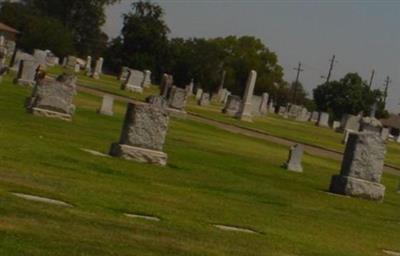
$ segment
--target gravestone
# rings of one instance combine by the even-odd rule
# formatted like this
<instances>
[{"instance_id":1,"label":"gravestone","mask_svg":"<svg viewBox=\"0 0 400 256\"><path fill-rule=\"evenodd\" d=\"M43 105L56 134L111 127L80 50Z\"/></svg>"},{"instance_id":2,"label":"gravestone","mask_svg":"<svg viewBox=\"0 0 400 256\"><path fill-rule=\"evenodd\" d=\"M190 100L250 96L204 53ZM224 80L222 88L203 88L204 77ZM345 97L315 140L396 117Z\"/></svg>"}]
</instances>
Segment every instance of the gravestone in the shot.
<instances>
[{"instance_id":1,"label":"gravestone","mask_svg":"<svg viewBox=\"0 0 400 256\"><path fill-rule=\"evenodd\" d=\"M320 111L318 120L317 125L321 127L329 127L329 114L325 112L321 112Z\"/></svg>"},{"instance_id":2,"label":"gravestone","mask_svg":"<svg viewBox=\"0 0 400 256\"><path fill-rule=\"evenodd\" d=\"M66 68L68 68L74 70L77 63L77 58L74 56L68 56L67 59Z\"/></svg>"},{"instance_id":3,"label":"gravestone","mask_svg":"<svg viewBox=\"0 0 400 256\"><path fill-rule=\"evenodd\" d=\"M246 85L246 88L244 94L242 107L238 116L239 120L248 122L252 122L252 106L251 102L255 85L257 77L257 72L253 70L252 70L249 75Z\"/></svg>"},{"instance_id":4,"label":"gravestone","mask_svg":"<svg viewBox=\"0 0 400 256\"><path fill-rule=\"evenodd\" d=\"M166 99L162 96L154 96L154 95L146 98L146 102L154 107L163 109L167 109L168 105L168 103Z\"/></svg>"},{"instance_id":5,"label":"gravestone","mask_svg":"<svg viewBox=\"0 0 400 256\"><path fill-rule=\"evenodd\" d=\"M185 88L188 94L188 96L192 96L193 95L194 85L194 81L192 78L191 81Z\"/></svg>"},{"instance_id":6,"label":"gravestone","mask_svg":"<svg viewBox=\"0 0 400 256\"><path fill-rule=\"evenodd\" d=\"M31 55L18 50L15 54L11 69L18 72L18 70L20 67L21 62L22 60L35 61L35 58Z\"/></svg>"},{"instance_id":7,"label":"gravestone","mask_svg":"<svg viewBox=\"0 0 400 256\"><path fill-rule=\"evenodd\" d=\"M360 130L366 132L370 132L380 134L382 127L382 123L377 119L373 117L365 117L361 119L360 124Z\"/></svg>"},{"instance_id":8,"label":"gravestone","mask_svg":"<svg viewBox=\"0 0 400 256\"><path fill-rule=\"evenodd\" d=\"M123 81L123 82L127 80L129 75L129 68L125 66L124 65L121 69L121 71L118 79L121 81Z\"/></svg>"},{"instance_id":9,"label":"gravestone","mask_svg":"<svg viewBox=\"0 0 400 256\"><path fill-rule=\"evenodd\" d=\"M169 118L165 109L159 108L149 104L129 103L127 109L123 126L119 142L112 144L110 151L110 156L120 157L128 160L132 160L144 163L149 163L162 166L165 166L167 162L167 155L162 151L168 127Z\"/></svg>"},{"instance_id":10,"label":"gravestone","mask_svg":"<svg viewBox=\"0 0 400 256\"><path fill-rule=\"evenodd\" d=\"M307 109L303 107L302 107L298 113L296 117L296 120L302 122L306 122L309 118L309 113Z\"/></svg>"},{"instance_id":11,"label":"gravestone","mask_svg":"<svg viewBox=\"0 0 400 256\"><path fill-rule=\"evenodd\" d=\"M283 116L287 114L287 107L283 106L280 106L278 112L279 115Z\"/></svg>"},{"instance_id":12,"label":"gravestone","mask_svg":"<svg viewBox=\"0 0 400 256\"><path fill-rule=\"evenodd\" d=\"M226 76L226 72L227 71L223 70L220 84L218 88L217 94L217 98L221 103L221 98L224 96L222 96L224 88L223 89L224 85Z\"/></svg>"},{"instance_id":13,"label":"gravestone","mask_svg":"<svg viewBox=\"0 0 400 256\"><path fill-rule=\"evenodd\" d=\"M143 91L143 87L142 87L144 79L144 74L142 71L130 69L129 72L127 80L122 84L122 90L125 90L134 92L138 92L142 93Z\"/></svg>"},{"instance_id":14,"label":"gravestone","mask_svg":"<svg viewBox=\"0 0 400 256\"><path fill-rule=\"evenodd\" d=\"M164 97L164 98L168 98L168 95L172 87L173 83L173 76L168 74L164 73L162 79L160 87L160 95Z\"/></svg>"},{"instance_id":15,"label":"gravestone","mask_svg":"<svg viewBox=\"0 0 400 256\"><path fill-rule=\"evenodd\" d=\"M343 138L342 142L343 144L347 144L348 139L350 134L352 133L356 133L359 131L349 129L345 129L343 133Z\"/></svg>"},{"instance_id":16,"label":"gravestone","mask_svg":"<svg viewBox=\"0 0 400 256\"><path fill-rule=\"evenodd\" d=\"M303 108L302 106L291 104L289 107L287 113L288 111L288 116L291 118L296 118L300 115Z\"/></svg>"},{"instance_id":17,"label":"gravestone","mask_svg":"<svg viewBox=\"0 0 400 256\"><path fill-rule=\"evenodd\" d=\"M349 114L344 114L341 121L341 125L340 129L344 131L345 130L347 129L357 131L360 129L360 122L361 118L362 117Z\"/></svg>"},{"instance_id":18,"label":"gravestone","mask_svg":"<svg viewBox=\"0 0 400 256\"><path fill-rule=\"evenodd\" d=\"M187 91L184 89L173 86L170 91L168 99L168 112L171 116L179 118L186 118L187 113L186 113L185 109L187 101Z\"/></svg>"},{"instance_id":19,"label":"gravestone","mask_svg":"<svg viewBox=\"0 0 400 256\"><path fill-rule=\"evenodd\" d=\"M79 73L80 71L80 65L81 64L77 63L75 65L74 71L75 73Z\"/></svg>"},{"instance_id":20,"label":"gravestone","mask_svg":"<svg viewBox=\"0 0 400 256\"><path fill-rule=\"evenodd\" d=\"M18 70L17 76L15 80L14 79L14 83L16 83L19 85L32 86L36 83L35 82L36 71L39 65L36 61L32 60L21 60L20 63L20 67Z\"/></svg>"},{"instance_id":21,"label":"gravestone","mask_svg":"<svg viewBox=\"0 0 400 256\"><path fill-rule=\"evenodd\" d=\"M144 73L144 79L142 87L145 88L146 88L150 87L151 83L151 71L147 70L146 70L142 73Z\"/></svg>"},{"instance_id":22,"label":"gravestone","mask_svg":"<svg viewBox=\"0 0 400 256\"><path fill-rule=\"evenodd\" d=\"M101 74L102 74L102 71L104 59L101 56L96 62L94 71L92 75L93 78L95 79L99 79Z\"/></svg>"},{"instance_id":23,"label":"gravestone","mask_svg":"<svg viewBox=\"0 0 400 256\"><path fill-rule=\"evenodd\" d=\"M333 121L332 125L332 129L335 130L340 129L341 123L338 121Z\"/></svg>"},{"instance_id":24,"label":"gravestone","mask_svg":"<svg viewBox=\"0 0 400 256\"><path fill-rule=\"evenodd\" d=\"M297 172L303 172L302 163L302 159L304 150L302 145L296 144L290 148L289 155L287 162L284 165L285 168L290 171Z\"/></svg>"},{"instance_id":25,"label":"gravestone","mask_svg":"<svg viewBox=\"0 0 400 256\"><path fill-rule=\"evenodd\" d=\"M242 101L240 97L235 95L229 95L227 99L227 101L224 108L222 112L228 115L229 116L237 116L239 113L241 109L242 103Z\"/></svg>"},{"instance_id":26,"label":"gravestone","mask_svg":"<svg viewBox=\"0 0 400 256\"><path fill-rule=\"evenodd\" d=\"M228 99L228 97L231 95L231 91L230 93L227 89L225 94L224 95L224 99L223 97L222 103L225 105Z\"/></svg>"},{"instance_id":27,"label":"gravestone","mask_svg":"<svg viewBox=\"0 0 400 256\"><path fill-rule=\"evenodd\" d=\"M86 62L85 65L85 71L87 75L90 75L92 71L92 58L91 56L87 56Z\"/></svg>"},{"instance_id":28,"label":"gravestone","mask_svg":"<svg viewBox=\"0 0 400 256\"><path fill-rule=\"evenodd\" d=\"M67 66L68 61L68 57L63 57L62 62L62 66L65 67Z\"/></svg>"},{"instance_id":29,"label":"gravestone","mask_svg":"<svg viewBox=\"0 0 400 256\"><path fill-rule=\"evenodd\" d=\"M382 128L381 133L381 137L383 140L387 140L389 137L390 132L389 128Z\"/></svg>"},{"instance_id":30,"label":"gravestone","mask_svg":"<svg viewBox=\"0 0 400 256\"><path fill-rule=\"evenodd\" d=\"M35 86L32 93L31 97L27 99L27 103L26 106L29 112L33 113L35 115L48 117L60 119L70 121L75 110L75 107L72 103L74 97L76 93L76 88L75 83L77 77L71 76L61 75L56 80L44 79L40 80Z\"/></svg>"},{"instance_id":31,"label":"gravestone","mask_svg":"<svg viewBox=\"0 0 400 256\"><path fill-rule=\"evenodd\" d=\"M16 42L15 42L11 40L6 40L6 47L8 56L11 57L14 53L16 49Z\"/></svg>"},{"instance_id":32,"label":"gravestone","mask_svg":"<svg viewBox=\"0 0 400 256\"><path fill-rule=\"evenodd\" d=\"M361 133L351 133L347 142L342 164L340 175L334 175L331 180L330 192L373 200L382 200L385 192L385 187L380 182L383 169L384 161L386 150L384 142L379 134L359 132Z\"/></svg>"},{"instance_id":33,"label":"gravestone","mask_svg":"<svg viewBox=\"0 0 400 256\"><path fill-rule=\"evenodd\" d=\"M270 104L269 102L268 112L271 113L275 113L275 109L274 102L271 100Z\"/></svg>"},{"instance_id":34,"label":"gravestone","mask_svg":"<svg viewBox=\"0 0 400 256\"><path fill-rule=\"evenodd\" d=\"M260 107L259 113L262 115L266 115L268 112L268 106L269 94L267 93L263 93L261 97L262 97Z\"/></svg>"},{"instance_id":35,"label":"gravestone","mask_svg":"<svg viewBox=\"0 0 400 256\"><path fill-rule=\"evenodd\" d=\"M113 116L113 112L114 98L113 96L107 94L103 96L102 103L100 108L98 111L99 114L110 116Z\"/></svg>"},{"instance_id":36,"label":"gravestone","mask_svg":"<svg viewBox=\"0 0 400 256\"><path fill-rule=\"evenodd\" d=\"M259 116L261 115L260 111L261 101L262 103L262 98L261 96L253 95L251 101L252 111L252 115L255 116Z\"/></svg>"},{"instance_id":37,"label":"gravestone","mask_svg":"<svg viewBox=\"0 0 400 256\"><path fill-rule=\"evenodd\" d=\"M196 91L196 95L195 96L196 100L200 100L200 99L203 94L203 90L200 88L199 87Z\"/></svg>"},{"instance_id":38,"label":"gravestone","mask_svg":"<svg viewBox=\"0 0 400 256\"><path fill-rule=\"evenodd\" d=\"M210 101L210 94L208 93L203 93L199 101L198 100L198 105L202 106L206 106L209 105Z\"/></svg>"},{"instance_id":39,"label":"gravestone","mask_svg":"<svg viewBox=\"0 0 400 256\"><path fill-rule=\"evenodd\" d=\"M310 120L308 121L313 122L315 123L318 122L319 116L319 112L315 111L313 111L310 117Z\"/></svg>"},{"instance_id":40,"label":"gravestone","mask_svg":"<svg viewBox=\"0 0 400 256\"><path fill-rule=\"evenodd\" d=\"M41 65L42 68L45 68L47 64L47 52L42 50L36 49L35 50L33 55L36 61L39 65Z\"/></svg>"}]
</instances>

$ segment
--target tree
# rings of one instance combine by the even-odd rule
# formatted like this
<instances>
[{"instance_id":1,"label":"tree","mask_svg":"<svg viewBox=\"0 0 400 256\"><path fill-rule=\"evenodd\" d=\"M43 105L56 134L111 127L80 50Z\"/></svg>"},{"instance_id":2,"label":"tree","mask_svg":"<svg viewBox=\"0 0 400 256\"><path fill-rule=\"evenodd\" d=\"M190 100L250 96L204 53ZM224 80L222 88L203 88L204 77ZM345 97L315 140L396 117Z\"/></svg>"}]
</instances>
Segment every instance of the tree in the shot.
<instances>
[{"instance_id":1,"label":"tree","mask_svg":"<svg viewBox=\"0 0 400 256\"><path fill-rule=\"evenodd\" d=\"M0 20L14 27L21 32L18 42L18 47L26 51L31 52L35 49L48 49L59 56L64 56L74 51L72 35L68 29L64 27L62 23L56 19L45 16L40 16L35 9L31 9L27 6L20 3L4 2L0 8Z\"/></svg>"},{"instance_id":2,"label":"tree","mask_svg":"<svg viewBox=\"0 0 400 256\"><path fill-rule=\"evenodd\" d=\"M337 121L346 113L355 115L361 112L368 114L371 110L374 103L377 103L379 107L382 100L382 93L378 90L371 91L367 85L357 73L348 73L340 81L333 81L318 86L313 92L316 105L318 110L330 112ZM382 113L382 106L378 112Z\"/></svg>"},{"instance_id":3,"label":"tree","mask_svg":"<svg viewBox=\"0 0 400 256\"><path fill-rule=\"evenodd\" d=\"M106 47L106 44L108 39L101 29L105 22L105 6L120 1L118 0L50 0L23 0L22 2L31 10L36 10L42 16L47 16L56 19L64 25L67 29L71 31L75 48L80 55L88 55L99 56Z\"/></svg>"},{"instance_id":4,"label":"tree","mask_svg":"<svg viewBox=\"0 0 400 256\"><path fill-rule=\"evenodd\" d=\"M163 20L164 12L160 6L149 2L140 1L132 3L132 11L123 15L124 20L120 38L113 41L114 45L116 42L120 46L112 45L110 47L114 49L119 48L119 52L114 52L122 65L141 70L147 69L151 70L158 77L166 69L165 62L168 44L167 34L169 33L169 29Z\"/></svg>"}]
</instances>

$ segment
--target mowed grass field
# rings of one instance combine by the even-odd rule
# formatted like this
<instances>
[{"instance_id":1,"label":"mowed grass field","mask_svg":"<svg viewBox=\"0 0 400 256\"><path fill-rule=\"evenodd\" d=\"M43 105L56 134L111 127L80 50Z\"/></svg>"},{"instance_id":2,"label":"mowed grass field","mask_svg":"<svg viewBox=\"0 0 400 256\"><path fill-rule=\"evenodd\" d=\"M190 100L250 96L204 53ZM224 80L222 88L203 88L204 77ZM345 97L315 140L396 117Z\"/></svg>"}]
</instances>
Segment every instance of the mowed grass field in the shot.
<instances>
[{"instance_id":1,"label":"mowed grass field","mask_svg":"<svg viewBox=\"0 0 400 256\"><path fill-rule=\"evenodd\" d=\"M12 85L10 77L6 77L0 87L0 255L196 255L297 255L370 256L383 255L382 249L400 251L400 195L396 193L399 178L384 173L383 182L387 189L384 202L380 203L326 194L331 175L339 172L340 162L304 155L302 174L288 172L280 167L287 157L288 149L278 145L229 133L210 126L186 120L171 120L164 151L169 155L168 165L164 168L112 158L94 156L80 150L84 148L107 153L111 143L118 140L125 110L125 104L116 104L114 118L95 114L102 98L79 93L75 100L77 110L72 123L29 115L23 108L24 99L30 94L31 89ZM74 206L70 208L25 200L14 196L11 192L25 193L64 201ZM232 225L256 230L257 234L224 231L214 228L214 224ZM159 222L124 217L124 213L142 214L160 217Z\"/></svg>"}]
</instances>

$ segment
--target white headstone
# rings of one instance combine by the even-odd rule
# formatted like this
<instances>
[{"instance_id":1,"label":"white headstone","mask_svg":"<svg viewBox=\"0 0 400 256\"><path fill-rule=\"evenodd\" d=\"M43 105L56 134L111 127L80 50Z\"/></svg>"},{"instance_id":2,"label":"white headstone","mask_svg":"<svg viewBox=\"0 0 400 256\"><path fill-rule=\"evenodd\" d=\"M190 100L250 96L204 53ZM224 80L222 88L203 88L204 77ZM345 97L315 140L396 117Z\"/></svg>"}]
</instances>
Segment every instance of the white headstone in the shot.
<instances>
[{"instance_id":1,"label":"white headstone","mask_svg":"<svg viewBox=\"0 0 400 256\"><path fill-rule=\"evenodd\" d=\"M113 109L114 101L114 97L110 95L104 95L102 100L102 104L99 110L98 109L98 113L103 114L101 115L113 116Z\"/></svg>"},{"instance_id":2,"label":"white headstone","mask_svg":"<svg viewBox=\"0 0 400 256\"><path fill-rule=\"evenodd\" d=\"M245 91L243 99L243 105L241 111L239 115L239 119L242 121L246 121L251 122L252 120L252 108L251 103L254 90L257 77L257 72L253 70L252 70L249 75L247 82Z\"/></svg>"}]
</instances>

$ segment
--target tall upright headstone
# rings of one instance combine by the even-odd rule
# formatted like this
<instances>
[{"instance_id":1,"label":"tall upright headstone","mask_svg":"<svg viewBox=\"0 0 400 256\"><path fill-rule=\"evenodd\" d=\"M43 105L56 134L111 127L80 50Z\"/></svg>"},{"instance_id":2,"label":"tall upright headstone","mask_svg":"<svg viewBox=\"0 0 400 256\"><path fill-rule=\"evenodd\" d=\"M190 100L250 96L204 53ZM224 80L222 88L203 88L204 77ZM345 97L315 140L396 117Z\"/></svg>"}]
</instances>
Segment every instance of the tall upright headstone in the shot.
<instances>
[{"instance_id":1,"label":"tall upright headstone","mask_svg":"<svg viewBox=\"0 0 400 256\"><path fill-rule=\"evenodd\" d=\"M168 98L168 96L169 92L172 87L173 83L173 76L168 74L164 73L162 79L160 87L160 96L163 96L164 98Z\"/></svg>"},{"instance_id":2,"label":"tall upright headstone","mask_svg":"<svg viewBox=\"0 0 400 256\"><path fill-rule=\"evenodd\" d=\"M92 76L95 79L99 79L101 74L102 74L102 71L104 59L101 56L96 62L95 68L93 73Z\"/></svg>"},{"instance_id":3,"label":"tall upright headstone","mask_svg":"<svg viewBox=\"0 0 400 256\"><path fill-rule=\"evenodd\" d=\"M224 69L222 73L221 79L220 86L219 84L217 95L218 99L221 99L224 87L226 75L226 71Z\"/></svg>"},{"instance_id":4,"label":"tall upright headstone","mask_svg":"<svg viewBox=\"0 0 400 256\"><path fill-rule=\"evenodd\" d=\"M274 102L271 100L269 104L268 110L269 108L268 112L271 113L275 113L275 109Z\"/></svg>"},{"instance_id":5,"label":"tall upright headstone","mask_svg":"<svg viewBox=\"0 0 400 256\"><path fill-rule=\"evenodd\" d=\"M200 100L200 99L203 94L203 92L202 88L198 88L196 92L196 95L195 96L196 100Z\"/></svg>"},{"instance_id":6,"label":"tall upright headstone","mask_svg":"<svg viewBox=\"0 0 400 256\"><path fill-rule=\"evenodd\" d=\"M253 70L252 70L249 75L247 82L245 91L243 99L243 105L240 113L238 118L242 121L252 122L252 108L251 103L255 85L257 77L257 72Z\"/></svg>"},{"instance_id":7,"label":"tall upright headstone","mask_svg":"<svg viewBox=\"0 0 400 256\"><path fill-rule=\"evenodd\" d=\"M37 69L39 65L35 60L21 60L20 62L20 66L18 70L17 76L14 82L20 85L31 86L35 85L35 78Z\"/></svg>"},{"instance_id":8,"label":"tall upright headstone","mask_svg":"<svg viewBox=\"0 0 400 256\"><path fill-rule=\"evenodd\" d=\"M302 145L296 144L290 148L289 155L287 162L284 165L285 168L290 171L297 172L303 172L302 161L303 154L304 150Z\"/></svg>"},{"instance_id":9,"label":"tall upright headstone","mask_svg":"<svg viewBox=\"0 0 400 256\"><path fill-rule=\"evenodd\" d=\"M121 81L126 81L129 75L129 67L123 66L121 69L120 75L119 75L118 79Z\"/></svg>"},{"instance_id":10,"label":"tall upright headstone","mask_svg":"<svg viewBox=\"0 0 400 256\"><path fill-rule=\"evenodd\" d=\"M142 87L145 88L146 88L150 87L151 83L151 71L149 70L144 70L144 78Z\"/></svg>"},{"instance_id":11,"label":"tall upright headstone","mask_svg":"<svg viewBox=\"0 0 400 256\"><path fill-rule=\"evenodd\" d=\"M150 104L129 103L127 109L123 126L119 142L111 145L110 155L123 158L128 160L132 160L144 163L148 163L163 166L165 166L167 162L167 153L162 152L168 127L169 118L165 109L156 107Z\"/></svg>"},{"instance_id":12,"label":"tall upright headstone","mask_svg":"<svg viewBox=\"0 0 400 256\"><path fill-rule=\"evenodd\" d=\"M348 140L345 151L342 163L341 171L339 175L334 175L331 180L330 191L334 193L374 200L381 200L384 198L385 188L380 182L383 169L386 150L384 142L379 134L359 132L361 133L351 133Z\"/></svg>"},{"instance_id":13,"label":"tall upright headstone","mask_svg":"<svg viewBox=\"0 0 400 256\"><path fill-rule=\"evenodd\" d=\"M85 65L85 70L86 74L90 75L92 71L92 58L91 56L87 56L86 62Z\"/></svg>"},{"instance_id":14,"label":"tall upright headstone","mask_svg":"<svg viewBox=\"0 0 400 256\"><path fill-rule=\"evenodd\" d=\"M329 127L329 114L325 112L321 112L320 111L318 120L317 125L321 127Z\"/></svg>"},{"instance_id":15,"label":"tall upright headstone","mask_svg":"<svg viewBox=\"0 0 400 256\"><path fill-rule=\"evenodd\" d=\"M99 114L110 116L113 116L113 112L114 98L113 96L107 94L103 96L102 103L100 108L98 111Z\"/></svg>"},{"instance_id":16,"label":"tall upright headstone","mask_svg":"<svg viewBox=\"0 0 400 256\"><path fill-rule=\"evenodd\" d=\"M264 93L263 92L262 97L261 103L259 108L261 109L259 111L261 115L266 115L268 112L268 105L269 95L268 93Z\"/></svg>"}]
</instances>

